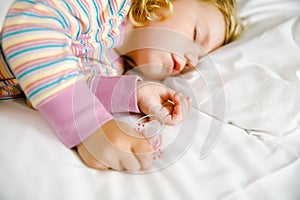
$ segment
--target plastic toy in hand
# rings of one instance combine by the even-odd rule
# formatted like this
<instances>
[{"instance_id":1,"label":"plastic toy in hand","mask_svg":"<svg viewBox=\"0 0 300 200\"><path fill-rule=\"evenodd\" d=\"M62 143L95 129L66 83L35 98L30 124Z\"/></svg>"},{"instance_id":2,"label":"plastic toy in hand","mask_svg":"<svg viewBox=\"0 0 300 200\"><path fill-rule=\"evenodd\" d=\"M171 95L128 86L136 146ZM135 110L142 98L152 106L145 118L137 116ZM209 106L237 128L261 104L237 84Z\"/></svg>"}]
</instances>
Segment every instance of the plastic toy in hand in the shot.
<instances>
[{"instance_id":1,"label":"plastic toy in hand","mask_svg":"<svg viewBox=\"0 0 300 200\"><path fill-rule=\"evenodd\" d=\"M161 132L165 125L164 121L159 116L155 115L147 115L137 120L135 124L135 130L142 133L148 140L151 146L154 148L155 152L153 156L153 159L161 158L162 156L162 149L161 151L162 139Z\"/></svg>"}]
</instances>

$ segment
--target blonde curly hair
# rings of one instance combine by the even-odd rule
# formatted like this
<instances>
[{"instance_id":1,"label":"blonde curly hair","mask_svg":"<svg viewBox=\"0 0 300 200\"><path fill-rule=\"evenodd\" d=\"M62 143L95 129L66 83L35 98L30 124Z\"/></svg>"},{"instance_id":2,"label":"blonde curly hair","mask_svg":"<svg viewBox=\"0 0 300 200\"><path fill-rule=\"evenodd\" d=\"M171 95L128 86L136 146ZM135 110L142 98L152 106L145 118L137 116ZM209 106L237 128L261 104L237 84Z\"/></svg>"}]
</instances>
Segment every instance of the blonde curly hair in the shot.
<instances>
[{"instance_id":1,"label":"blonde curly hair","mask_svg":"<svg viewBox=\"0 0 300 200\"><path fill-rule=\"evenodd\" d=\"M131 22L136 26L140 27L145 25L149 21L160 21L165 19L172 15L173 9L172 0L133 0L129 13L129 18ZM201 0L203 1L211 3L215 6L221 11L224 16L225 21L226 25L226 31L224 45L234 40L244 31L244 27L242 23L242 20L238 17L236 9L236 0Z\"/></svg>"}]
</instances>

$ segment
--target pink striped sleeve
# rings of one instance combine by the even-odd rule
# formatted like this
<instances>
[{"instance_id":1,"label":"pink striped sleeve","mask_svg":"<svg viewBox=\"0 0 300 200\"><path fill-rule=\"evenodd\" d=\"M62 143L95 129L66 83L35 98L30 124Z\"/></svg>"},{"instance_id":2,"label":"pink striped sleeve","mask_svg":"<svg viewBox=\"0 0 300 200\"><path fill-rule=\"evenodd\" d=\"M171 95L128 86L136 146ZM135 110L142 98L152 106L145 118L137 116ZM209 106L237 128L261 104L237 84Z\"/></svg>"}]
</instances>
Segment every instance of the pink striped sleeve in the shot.
<instances>
[{"instance_id":1,"label":"pink striped sleeve","mask_svg":"<svg viewBox=\"0 0 300 200\"><path fill-rule=\"evenodd\" d=\"M102 102L105 107L110 113L127 112L133 112L138 113L140 112L137 104L136 89L136 82L142 78L135 76L123 75L125 76L116 76L112 77L100 76L95 76L90 83L91 87L95 94L98 99Z\"/></svg>"},{"instance_id":2,"label":"pink striped sleeve","mask_svg":"<svg viewBox=\"0 0 300 200\"><path fill-rule=\"evenodd\" d=\"M68 147L73 147L77 145L86 138L97 130L102 125L112 119L112 116L95 96L89 89L85 82L79 80L77 83L66 89L61 93L54 98L48 101L40 107L38 109L50 124L55 131L57 135L64 144Z\"/></svg>"},{"instance_id":3,"label":"pink striped sleeve","mask_svg":"<svg viewBox=\"0 0 300 200\"><path fill-rule=\"evenodd\" d=\"M100 127L108 121L113 119L112 112L139 112L136 95L136 81L140 79L138 76L125 76L109 77L97 76L93 81L93 89L95 93L91 91L87 84L83 81L79 81L42 105L37 108L50 124L62 142L69 148L76 146L93 133Z\"/></svg>"}]
</instances>

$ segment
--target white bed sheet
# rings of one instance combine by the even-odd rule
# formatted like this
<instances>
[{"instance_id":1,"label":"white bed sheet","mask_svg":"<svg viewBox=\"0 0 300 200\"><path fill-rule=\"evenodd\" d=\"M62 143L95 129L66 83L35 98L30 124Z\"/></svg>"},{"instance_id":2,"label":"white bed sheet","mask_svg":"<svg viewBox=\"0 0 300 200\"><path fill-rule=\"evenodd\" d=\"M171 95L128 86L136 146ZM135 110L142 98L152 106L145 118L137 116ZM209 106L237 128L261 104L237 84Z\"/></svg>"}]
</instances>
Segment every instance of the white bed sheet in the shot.
<instances>
[{"instance_id":1,"label":"white bed sheet","mask_svg":"<svg viewBox=\"0 0 300 200\"><path fill-rule=\"evenodd\" d=\"M198 73L192 72L181 77L173 77L166 80L165 84L190 94L192 90L187 90L186 83L198 92L193 94L194 105L192 111L182 126L165 128L166 135L181 130L189 140L182 146L182 141L174 140L171 144L183 150L174 162L162 169L146 174L126 174L118 172L105 172L89 169L83 164L73 151L64 147L38 112L29 109L20 102L0 102L0 198L5 200L18 199L30 200L37 199L86 199L90 200L103 199L146 199L161 199L250 200L254 199L273 200L300 200L300 135L299 120L300 106L300 48L300 2L296 0L269 0L265 1L253 0L239 2L241 16L249 17L251 25L242 37L238 40L212 53L208 58L203 60ZM215 140L214 136L219 139L210 153L204 158L209 149ZM215 79L216 71L219 79Z\"/></svg>"}]
</instances>

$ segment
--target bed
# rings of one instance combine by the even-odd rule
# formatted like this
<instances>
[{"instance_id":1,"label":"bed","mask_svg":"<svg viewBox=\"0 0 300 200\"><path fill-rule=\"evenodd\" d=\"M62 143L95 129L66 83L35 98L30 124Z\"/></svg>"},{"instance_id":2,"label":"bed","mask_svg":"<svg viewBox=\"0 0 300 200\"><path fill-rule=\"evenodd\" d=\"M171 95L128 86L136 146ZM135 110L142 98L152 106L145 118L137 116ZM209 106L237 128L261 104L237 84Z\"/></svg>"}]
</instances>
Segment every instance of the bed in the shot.
<instances>
[{"instance_id":1,"label":"bed","mask_svg":"<svg viewBox=\"0 0 300 200\"><path fill-rule=\"evenodd\" d=\"M114 171L99 171L88 168L83 164L74 151L66 148L59 140L46 122L39 113L26 107L22 101L0 101L0 199L7 200L63 199L68 200L83 199L92 200L105 199L122 200L126 199L135 200L165 199L214 200L300 200L300 47L300 0L238 0L240 16L247 18L249 26L246 32L237 40L217 50L199 61L199 72L191 71L181 76L167 78L163 83L193 97L193 107L186 120L180 125L173 127L165 127L164 131L171 144L164 152L168 161L162 165L158 163L156 169L145 173L125 173ZM0 27L7 8L13 0L2 0L0 15ZM127 116L120 116L125 120Z\"/></svg>"}]
</instances>

